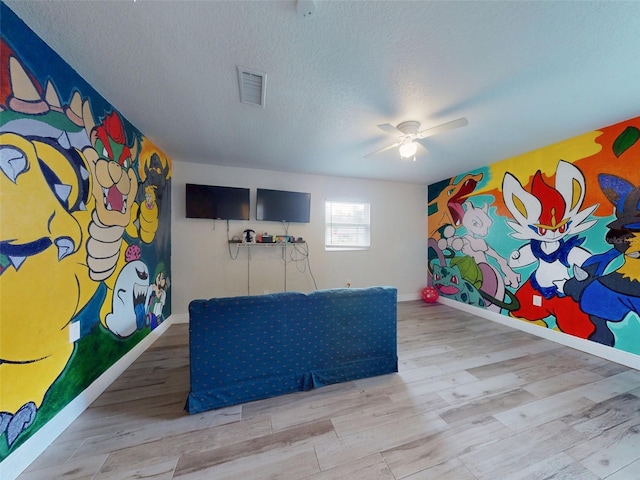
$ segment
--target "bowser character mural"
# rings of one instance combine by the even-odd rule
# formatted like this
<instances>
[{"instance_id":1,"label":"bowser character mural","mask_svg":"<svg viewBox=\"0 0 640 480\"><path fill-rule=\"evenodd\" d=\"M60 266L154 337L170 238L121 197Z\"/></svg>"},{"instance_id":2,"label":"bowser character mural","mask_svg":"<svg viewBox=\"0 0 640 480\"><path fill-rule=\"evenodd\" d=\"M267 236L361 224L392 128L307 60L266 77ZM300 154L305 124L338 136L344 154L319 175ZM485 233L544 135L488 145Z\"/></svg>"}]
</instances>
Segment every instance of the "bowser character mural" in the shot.
<instances>
[{"instance_id":1,"label":"bowser character mural","mask_svg":"<svg viewBox=\"0 0 640 480\"><path fill-rule=\"evenodd\" d=\"M514 219L507 223L514 232L511 237L528 242L511 253L508 263L511 268L516 269L535 263L535 269L515 293L520 307L511 312L512 316L546 326L543 319L554 315L559 330L586 339L595 331L595 325L570 296L566 296L563 290L564 283L570 278L569 272L576 266L581 266L592 254L581 246L585 239L574 235L590 228L596 221L585 221L599 205L593 205L581 210L585 194L585 180L580 170L569 162L559 161L556 171L555 187L547 185L539 169L532 178L530 191L526 191L520 182L511 173L505 173L502 186L504 203Z\"/></svg>"},{"instance_id":2,"label":"bowser character mural","mask_svg":"<svg viewBox=\"0 0 640 480\"><path fill-rule=\"evenodd\" d=\"M58 379L70 360L78 337L77 328L72 328L78 314L95 296L100 286L105 291L98 322L117 338L129 335L137 330L136 316L129 320L113 311L114 302L121 299L121 290L114 299L114 286L124 271L122 282L131 277L127 266L125 230L130 224L136 198L139 183L133 166L137 156L137 141L129 142L119 115L115 111L107 112L99 123L94 120L89 101L75 91L68 104L64 106L51 80L43 90L3 39L0 73L4 81L0 93L0 187L2 206L0 221L0 378L0 435L4 435L8 448L32 424L50 386ZM152 242L158 221L151 188L146 209L143 238L147 243ZM140 301L144 306L146 290L149 286L148 267L138 256L138 271L147 271L147 278L137 290L144 292Z\"/></svg>"}]
</instances>

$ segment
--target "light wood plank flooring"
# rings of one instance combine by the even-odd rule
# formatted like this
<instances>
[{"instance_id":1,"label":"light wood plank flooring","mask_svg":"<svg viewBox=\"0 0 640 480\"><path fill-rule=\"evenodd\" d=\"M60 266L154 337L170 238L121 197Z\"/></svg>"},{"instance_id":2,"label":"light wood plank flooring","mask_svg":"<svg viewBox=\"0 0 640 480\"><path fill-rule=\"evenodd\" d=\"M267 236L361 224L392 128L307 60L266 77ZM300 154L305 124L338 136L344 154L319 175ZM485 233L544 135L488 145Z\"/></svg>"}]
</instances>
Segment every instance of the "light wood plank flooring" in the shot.
<instances>
[{"instance_id":1,"label":"light wood plank flooring","mask_svg":"<svg viewBox=\"0 0 640 480\"><path fill-rule=\"evenodd\" d=\"M174 325L114 383L20 476L19 480L42 479L223 479L394 480L450 479L454 480L595 479L623 480L640 479L640 372L530 335L442 305L428 305L421 302L399 303L399 373L336 385L190 416L183 411L189 385L187 324Z\"/></svg>"}]
</instances>

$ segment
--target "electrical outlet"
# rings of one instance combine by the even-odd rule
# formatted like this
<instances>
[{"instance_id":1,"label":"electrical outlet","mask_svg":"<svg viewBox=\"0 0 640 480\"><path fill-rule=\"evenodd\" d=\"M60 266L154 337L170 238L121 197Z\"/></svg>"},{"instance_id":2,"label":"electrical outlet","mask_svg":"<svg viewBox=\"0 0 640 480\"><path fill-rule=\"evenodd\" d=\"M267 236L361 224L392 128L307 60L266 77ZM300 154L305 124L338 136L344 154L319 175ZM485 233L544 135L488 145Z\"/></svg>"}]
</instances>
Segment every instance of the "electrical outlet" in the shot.
<instances>
[{"instance_id":1,"label":"electrical outlet","mask_svg":"<svg viewBox=\"0 0 640 480\"><path fill-rule=\"evenodd\" d=\"M71 322L69 325L69 330L68 328L69 336L69 343L73 343L80 339L81 332L80 327L80 323L81 322L77 321L75 322Z\"/></svg>"},{"instance_id":2,"label":"electrical outlet","mask_svg":"<svg viewBox=\"0 0 640 480\"><path fill-rule=\"evenodd\" d=\"M263 290L263 294L269 294L269 290Z\"/></svg>"}]
</instances>

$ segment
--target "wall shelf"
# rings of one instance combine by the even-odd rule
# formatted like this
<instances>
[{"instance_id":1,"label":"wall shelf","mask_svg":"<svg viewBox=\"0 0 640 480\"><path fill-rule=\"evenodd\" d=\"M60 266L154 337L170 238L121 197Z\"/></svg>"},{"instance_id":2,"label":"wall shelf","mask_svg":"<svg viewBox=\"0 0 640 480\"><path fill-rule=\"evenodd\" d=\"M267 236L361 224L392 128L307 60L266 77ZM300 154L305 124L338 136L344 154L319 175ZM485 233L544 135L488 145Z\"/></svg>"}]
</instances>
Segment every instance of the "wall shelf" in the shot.
<instances>
[{"instance_id":1,"label":"wall shelf","mask_svg":"<svg viewBox=\"0 0 640 480\"><path fill-rule=\"evenodd\" d=\"M232 241L227 241L231 245L236 245L238 249L245 248L247 252L247 295L250 295L251 261L251 251L253 248L264 249L280 249L283 262L283 281L284 291L287 292L287 247L294 247L300 245L306 245L306 242L279 242L263 243L259 242L255 243L251 243Z\"/></svg>"},{"instance_id":2,"label":"wall shelf","mask_svg":"<svg viewBox=\"0 0 640 480\"><path fill-rule=\"evenodd\" d=\"M305 245L307 242L275 242L263 243L259 242L253 243L239 242L229 241L230 244L234 244L240 247L252 248L255 247L282 247L300 245Z\"/></svg>"}]
</instances>

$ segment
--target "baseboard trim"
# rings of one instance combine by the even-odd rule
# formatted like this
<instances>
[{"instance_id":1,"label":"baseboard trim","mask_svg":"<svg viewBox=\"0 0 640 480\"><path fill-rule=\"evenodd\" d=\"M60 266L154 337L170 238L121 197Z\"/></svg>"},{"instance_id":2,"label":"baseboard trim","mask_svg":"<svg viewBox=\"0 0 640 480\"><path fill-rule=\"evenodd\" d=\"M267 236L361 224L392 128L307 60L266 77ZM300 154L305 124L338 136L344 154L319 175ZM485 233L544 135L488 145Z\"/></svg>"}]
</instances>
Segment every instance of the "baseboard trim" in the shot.
<instances>
[{"instance_id":1,"label":"baseboard trim","mask_svg":"<svg viewBox=\"0 0 640 480\"><path fill-rule=\"evenodd\" d=\"M182 323L181 315L176 321L171 314L167 319L156 328L90 385L67 405L55 416L19 447L0 463L0 478L8 480L14 480L94 401L147 349L174 323Z\"/></svg>"},{"instance_id":2,"label":"baseboard trim","mask_svg":"<svg viewBox=\"0 0 640 480\"><path fill-rule=\"evenodd\" d=\"M558 343L635 369L640 371L640 357L631 353L605 346L599 343L572 336L558 331L546 328L484 309L441 297L437 302L487 319Z\"/></svg>"},{"instance_id":3,"label":"baseboard trim","mask_svg":"<svg viewBox=\"0 0 640 480\"><path fill-rule=\"evenodd\" d=\"M398 294L397 298L398 302L413 301L418 300L421 298L420 293L417 293L413 294Z\"/></svg>"},{"instance_id":4,"label":"baseboard trim","mask_svg":"<svg viewBox=\"0 0 640 480\"><path fill-rule=\"evenodd\" d=\"M181 314L172 314L171 319L172 317L173 324L182 323L189 323L189 314L187 313L183 313Z\"/></svg>"}]
</instances>

